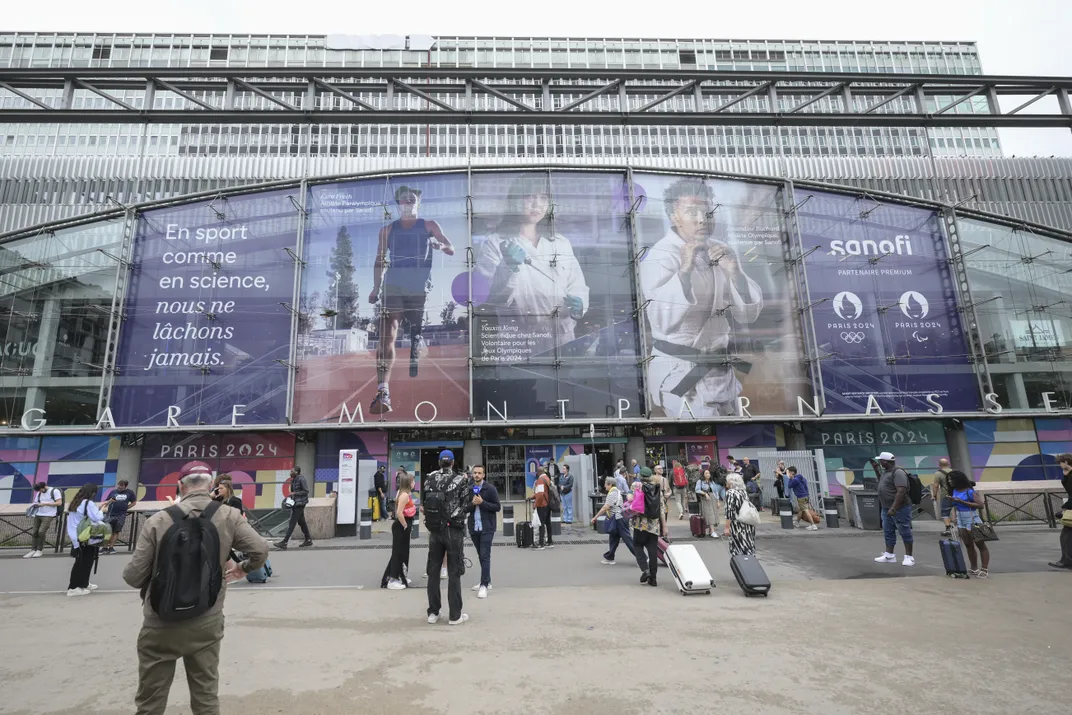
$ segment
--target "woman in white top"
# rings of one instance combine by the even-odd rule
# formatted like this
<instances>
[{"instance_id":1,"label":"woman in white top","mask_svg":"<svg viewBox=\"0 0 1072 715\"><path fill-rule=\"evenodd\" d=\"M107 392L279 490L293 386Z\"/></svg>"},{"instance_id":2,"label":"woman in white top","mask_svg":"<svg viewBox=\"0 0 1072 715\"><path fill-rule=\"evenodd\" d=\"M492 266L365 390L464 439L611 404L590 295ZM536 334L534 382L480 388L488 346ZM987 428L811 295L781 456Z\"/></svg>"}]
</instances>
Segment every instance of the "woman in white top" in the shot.
<instances>
[{"instance_id":1,"label":"woman in white top","mask_svg":"<svg viewBox=\"0 0 1072 715\"><path fill-rule=\"evenodd\" d=\"M80 543L78 536L79 526L84 518L88 518L93 524L103 524L105 518L104 514L92 501L98 490L98 486L94 484L85 484L79 491L68 508L67 533L72 546L75 559L71 571L67 593L68 597L87 595L98 587L88 581L99 550L99 544L104 540L100 537L95 537L84 543Z\"/></svg>"},{"instance_id":2,"label":"woman in white top","mask_svg":"<svg viewBox=\"0 0 1072 715\"><path fill-rule=\"evenodd\" d=\"M573 341L576 322L585 315L589 307L589 288L569 240L553 232L551 224L549 195L546 177L525 177L517 180L512 184L507 197L507 210L495 233L486 237L480 249L475 269L490 281L488 305L498 309L502 326L515 321L520 332L535 336L536 344L529 354L550 353L555 347Z\"/></svg>"}]
</instances>

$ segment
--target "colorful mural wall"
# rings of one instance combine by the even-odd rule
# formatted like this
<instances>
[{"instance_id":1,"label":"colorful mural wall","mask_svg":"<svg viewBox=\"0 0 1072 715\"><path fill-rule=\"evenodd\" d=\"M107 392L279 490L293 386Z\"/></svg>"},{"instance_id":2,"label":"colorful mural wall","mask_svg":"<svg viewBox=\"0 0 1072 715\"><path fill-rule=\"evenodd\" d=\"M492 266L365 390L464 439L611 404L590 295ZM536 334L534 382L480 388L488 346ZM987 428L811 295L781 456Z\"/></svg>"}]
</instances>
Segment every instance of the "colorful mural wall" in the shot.
<instances>
[{"instance_id":1,"label":"colorful mural wall","mask_svg":"<svg viewBox=\"0 0 1072 715\"><path fill-rule=\"evenodd\" d=\"M93 483L104 487L104 497L115 484L120 442L120 437L91 436L0 437L0 504L22 504L31 502L32 484L39 481L63 489L68 500L86 483Z\"/></svg>"},{"instance_id":2,"label":"colorful mural wall","mask_svg":"<svg viewBox=\"0 0 1072 715\"><path fill-rule=\"evenodd\" d=\"M938 459L949 455L942 421L925 421L899 422L852 422L806 423L803 428L806 447L811 450L822 449L832 493L836 493L833 484L848 485L874 473L868 462L882 451L889 451L895 455L898 463L910 471L918 473L925 485L930 485L932 473L937 470Z\"/></svg>"},{"instance_id":3,"label":"colorful mural wall","mask_svg":"<svg viewBox=\"0 0 1072 715\"><path fill-rule=\"evenodd\" d=\"M1072 453L1072 418L1040 419L971 420L965 423L971 457L971 465L976 481L1030 481L1062 478L1056 462L1056 454Z\"/></svg>"},{"instance_id":4,"label":"colorful mural wall","mask_svg":"<svg viewBox=\"0 0 1072 715\"><path fill-rule=\"evenodd\" d=\"M239 434L164 435L152 434L145 438L138 481L138 499L149 502L177 496L178 481L195 466L206 467L215 475L227 472L246 509L278 508L289 492L283 483L294 465L296 436L286 433L243 433Z\"/></svg>"}]
</instances>

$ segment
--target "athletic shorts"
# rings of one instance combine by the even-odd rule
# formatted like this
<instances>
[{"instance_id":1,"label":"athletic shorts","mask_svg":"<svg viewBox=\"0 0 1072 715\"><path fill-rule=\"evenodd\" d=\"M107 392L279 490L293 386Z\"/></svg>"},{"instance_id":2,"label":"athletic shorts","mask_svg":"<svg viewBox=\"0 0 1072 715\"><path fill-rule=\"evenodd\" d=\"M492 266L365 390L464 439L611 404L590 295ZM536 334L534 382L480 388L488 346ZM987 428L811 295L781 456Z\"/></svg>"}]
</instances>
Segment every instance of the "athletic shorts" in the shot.
<instances>
[{"instance_id":1,"label":"athletic shorts","mask_svg":"<svg viewBox=\"0 0 1072 715\"><path fill-rule=\"evenodd\" d=\"M385 285L382 290L383 305L386 310L392 313L400 312L412 314L420 314L423 318L427 297L423 284L418 290L393 286Z\"/></svg>"},{"instance_id":2,"label":"athletic shorts","mask_svg":"<svg viewBox=\"0 0 1072 715\"><path fill-rule=\"evenodd\" d=\"M113 535L121 533L125 525L127 514L125 513L117 516L109 517L108 522L111 526Z\"/></svg>"}]
</instances>

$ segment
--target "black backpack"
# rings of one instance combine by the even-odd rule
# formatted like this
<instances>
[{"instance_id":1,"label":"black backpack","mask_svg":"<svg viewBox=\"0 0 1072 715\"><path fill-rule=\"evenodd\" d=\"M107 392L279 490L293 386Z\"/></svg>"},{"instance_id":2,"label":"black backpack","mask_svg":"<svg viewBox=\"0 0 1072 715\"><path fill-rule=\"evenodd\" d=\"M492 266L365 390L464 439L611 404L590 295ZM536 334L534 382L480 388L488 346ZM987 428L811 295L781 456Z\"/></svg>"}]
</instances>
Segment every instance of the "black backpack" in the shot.
<instances>
[{"instance_id":1,"label":"black backpack","mask_svg":"<svg viewBox=\"0 0 1072 715\"><path fill-rule=\"evenodd\" d=\"M221 505L212 500L198 517L189 516L177 505L164 510L174 520L159 543L154 573L149 588L150 604L162 621L183 621L203 615L214 606L223 586L223 572L221 562L221 546L219 534L211 519Z\"/></svg>"},{"instance_id":2,"label":"black backpack","mask_svg":"<svg viewBox=\"0 0 1072 715\"><path fill-rule=\"evenodd\" d=\"M909 484L907 491L912 504L917 505L921 503L923 495L923 489L922 482L917 474L906 472Z\"/></svg>"},{"instance_id":3,"label":"black backpack","mask_svg":"<svg viewBox=\"0 0 1072 715\"><path fill-rule=\"evenodd\" d=\"M425 525L430 531L437 532L442 531L448 527L451 510L449 503L449 495L441 478L431 480L431 486L425 490L422 501L424 511Z\"/></svg>"},{"instance_id":4,"label":"black backpack","mask_svg":"<svg viewBox=\"0 0 1072 715\"><path fill-rule=\"evenodd\" d=\"M655 519L660 518L662 514L661 501L662 494L660 485L656 483L647 482L642 485L644 500L644 517L651 519Z\"/></svg>"}]
</instances>

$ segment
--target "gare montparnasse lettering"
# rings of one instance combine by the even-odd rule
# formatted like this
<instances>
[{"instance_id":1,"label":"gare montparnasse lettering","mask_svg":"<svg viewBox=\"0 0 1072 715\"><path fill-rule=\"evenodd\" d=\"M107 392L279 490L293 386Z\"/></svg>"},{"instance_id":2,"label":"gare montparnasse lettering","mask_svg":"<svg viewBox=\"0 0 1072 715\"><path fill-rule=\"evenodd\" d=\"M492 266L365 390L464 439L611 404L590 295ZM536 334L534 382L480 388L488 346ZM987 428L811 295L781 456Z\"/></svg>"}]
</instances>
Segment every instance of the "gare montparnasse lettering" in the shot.
<instances>
[{"instance_id":1,"label":"gare montparnasse lettering","mask_svg":"<svg viewBox=\"0 0 1072 715\"><path fill-rule=\"evenodd\" d=\"M23 413L20 422L22 429L31 432L38 431L47 425L46 411L41 408L30 408ZM344 402L339 409L338 425L366 424L362 405L358 402L352 412ZM433 402L423 400L414 407L414 419L421 424L434 423L439 410ZM798 417L820 417L824 415L817 396L812 403L797 396ZM178 420L182 413L181 406L172 405L167 408L166 422L161 426L168 429L187 430L194 426L180 424ZM501 409L488 401L486 405L486 422L493 422L493 413L498 421L509 422L509 401L503 401ZM736 401L737 409L736 419L752 420L754 416L749 412L750 398L740 395ZM1000 414L1004 408L998 401L998 394L990 392L984 396L986 412L993 415ZM95 426L96 429L117 429L110 406L102 412ZM863 413L865 416L886 414L878 404L878 393L870 393ZM925 414L938 415L944 412L937 393L927 394L925 401L930 406ZM1045 412L1056 412L1055 392L1044 392L1041 396ZM239 418L244 416L245 405L237 404L232 406L231 427L242 427ZM624 419L631 406L630 400L619 397L617 407L617 420ZM681 412L675 417L682 420L687 412L693 419L697 419L687 400L682 402ZM570 400L559 398L560 418L566 420L566 407ZM777 420L779 416L763 416L768 420Z\"/></svg>"}]
</instances>

